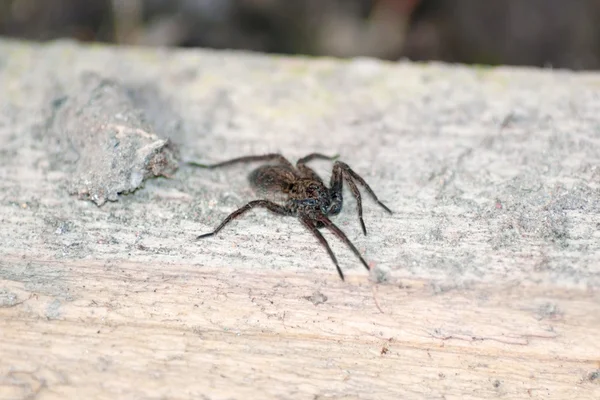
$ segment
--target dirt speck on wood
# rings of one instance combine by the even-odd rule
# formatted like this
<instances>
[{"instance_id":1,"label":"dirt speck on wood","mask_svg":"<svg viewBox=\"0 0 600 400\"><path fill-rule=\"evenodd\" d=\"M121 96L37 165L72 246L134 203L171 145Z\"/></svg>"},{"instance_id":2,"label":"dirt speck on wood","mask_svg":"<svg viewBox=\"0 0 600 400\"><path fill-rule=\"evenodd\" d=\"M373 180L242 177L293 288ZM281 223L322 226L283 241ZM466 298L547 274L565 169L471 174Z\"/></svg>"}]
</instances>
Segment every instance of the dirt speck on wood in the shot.
<instances>
[{"instance_id":1,"label":"dirt speck on wood","mask_svg":"<svg viewBox=\"0 0 600 400\"><path fill-rule=\"evenodd\" d=\"M315 306L321 304L325 303L328 299L324 294L317 290L316 290L309 296L305 296L304 298L309 301L313 303Z\"/></svg>"}]
</instances>

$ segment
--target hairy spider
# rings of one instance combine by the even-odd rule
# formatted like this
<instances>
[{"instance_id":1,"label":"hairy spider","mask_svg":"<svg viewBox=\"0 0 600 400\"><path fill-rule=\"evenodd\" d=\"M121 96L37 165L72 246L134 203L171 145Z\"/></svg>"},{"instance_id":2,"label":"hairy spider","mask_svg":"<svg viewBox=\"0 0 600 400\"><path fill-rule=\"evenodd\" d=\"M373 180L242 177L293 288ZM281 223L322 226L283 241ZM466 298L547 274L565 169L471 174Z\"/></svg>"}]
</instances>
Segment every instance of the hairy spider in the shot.
<instances>
[{"instance_id":1,"label":"hairy spider","mask_svg":"<svg viewBox=\"0 0 600 400\"><path fill-rule=\"evenodd\" d=\"M209 233L198 235L197 240L215 235L227 224L244 213L255 207L263 207L276 214L287 216L296 216L303 224L319 241L325 248L336 266L340 278L344 281L344 276L336 258L327 241L317 228L327 227L345 243L360 260L368 271L370 267L342 230L335 225L328 217L339 214L343 206L342 187L344 179L356 199L359 219L363 233L368 234L363 220L361 195L356 184L361 184L376 202L389 213L393 214L391 210L380 201L367 183L345 163L336 161L333 167L329 189L313 169L305 165L310 161L315 159L328 160L335 160L338 156L331 157L317 153L312 153L298 160L295 166L280 154L271 154L241 157L210 165L188 162L189 165L210 169L227 166L238 163L269 161L275 164L261 166L250 173L248 178L252 186L263 191L287 195L287 200L283 206L269 200L258 200L252 201L227 216L215 230Z\"/></svg>"}]
</instances>

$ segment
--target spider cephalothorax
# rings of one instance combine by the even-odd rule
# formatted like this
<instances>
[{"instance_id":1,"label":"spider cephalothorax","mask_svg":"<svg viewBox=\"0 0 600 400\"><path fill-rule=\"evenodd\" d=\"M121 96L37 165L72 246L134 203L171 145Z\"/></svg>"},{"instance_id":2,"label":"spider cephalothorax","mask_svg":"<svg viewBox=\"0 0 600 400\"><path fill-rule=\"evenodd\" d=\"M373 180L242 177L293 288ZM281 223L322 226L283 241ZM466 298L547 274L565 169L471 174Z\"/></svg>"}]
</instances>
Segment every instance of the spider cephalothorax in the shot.
<instances>
[{"instance_id":1,"label":"spider cephalothorax","mask_svg":"<svg viewBox=\"0 0 600 400\"><path fill-rule=\"evenodd\" d=\"M203 168L214 168L239 163L262 161L270 161L274 164L259 167L250 173L249 180L254 187L262 191L280 193L288 196L285 204L281 205L269 200L258 200L252 201L232 213L212 232L198 236L197 240L217 234L227 224L247 211L255 207L263 207L279 215L292 216L298 217L303 224L319 241L325 248L333 261L342 281L344 277L336 258L326 240L317 228L327 227L350 248L369 271L370 267L347 237L328 217L340 213L343 204L342 185L345 180L356 199L359 219L363 232L366 236L366 228L363 220L361 195L357 187L357 183L363 186L375 201L391 215L392 211L381 202L367 183L346 164L339 161L335 162L333 169L329 189L321 179L306 163L314 159L333 160L338 156L331 157L316 153L312 153L298 160L295 166L280 154L272 154L242 157L211 165L200 164L192 162L188 164Z\"/></svg>"}]
</instances>

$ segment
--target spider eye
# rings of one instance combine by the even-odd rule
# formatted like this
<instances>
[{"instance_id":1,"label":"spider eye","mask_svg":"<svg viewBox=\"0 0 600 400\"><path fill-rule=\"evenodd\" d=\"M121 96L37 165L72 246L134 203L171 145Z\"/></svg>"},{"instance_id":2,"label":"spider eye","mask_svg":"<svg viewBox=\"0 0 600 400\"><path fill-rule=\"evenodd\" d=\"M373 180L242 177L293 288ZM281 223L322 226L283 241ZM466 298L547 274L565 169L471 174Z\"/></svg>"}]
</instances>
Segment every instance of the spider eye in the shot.
<instances>
[{"instance_id":1,"label":"spider eye","mask_svg":"<svg viewBox=\"0 0 600 400\"><path fill-rule=\"evenodd\" d=\"M315 197L319 195L319 187L313 183L306 188L306 193L308 196Z\"/></svg>"}]
</instances>

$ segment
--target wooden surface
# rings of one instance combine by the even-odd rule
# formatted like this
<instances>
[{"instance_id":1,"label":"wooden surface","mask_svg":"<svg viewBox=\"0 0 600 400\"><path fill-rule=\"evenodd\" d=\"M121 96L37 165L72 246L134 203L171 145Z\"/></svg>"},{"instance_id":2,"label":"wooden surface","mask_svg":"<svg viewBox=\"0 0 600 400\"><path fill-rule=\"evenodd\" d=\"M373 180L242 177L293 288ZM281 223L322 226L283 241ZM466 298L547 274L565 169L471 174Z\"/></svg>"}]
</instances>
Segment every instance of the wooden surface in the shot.
<instances>
[{"instance_id":1,"label":"wooden surface","mask_svg":"<svg viewBox=\"0 0 600 400\"><path fill-rule=\"evenodd\" d=\"M335 275L266 273L244 270L228 273L173 264L166 270L158 265L123 262L111 267L94 261L38 261L28 264L41 273L61 267L60 283L69 287L69 299L61 299L27 287L29 282L3 281L3 287L16 295L18 302L0 310L2 321L2 398L55 398L67 396L81 398L171 398L204 396L214 399L241 398L444 398L448 399L511 398L560 398L597 399L600 388L595 372L600 368L598 332L600 321L599 294L539 287L485 286L437 292L425 281L409 281L375 288L356 275L346 284L339 283ZM315 291L328 299L317 306L310 301ZM10 266L26 268L22 259L9 259ZM384 314L376 308L376 297Z\"/></svg>"},{"instance_id":2,"label":"wooden surface","mask_svg":"<svg viewBox=\"0 0 600 400\"><path fill-rule=\"evenodd\" d=\"M45 45L0 41L0 355L0 399L106 398L283 399L600 399L600 134L600 75L518 69L472 69L456 66L278 58L238 53L85 47L62 42ZM389 217L365 197L366 238L360 231L353 201L347 193L344 211L335 220L374 268L371 277L333 236L324 231L347 277L342 283L325 252L294 218L278 218L257 210L211 239L196 243L194 236L212 229L225 215L254 197L246 181L247 167L208 172L182 167L169 179L151 180L134 193L99 207L68 194L68 175L52 144L53 100L68 90L86 69L122 81L157 132L180 145L183 158L211 162L241 155L279 151L293 159L314 151L337 153L368 181L395 214ZM330 164L315 162L315 168L327 178Z\"/></svg>"}]
</instances>

